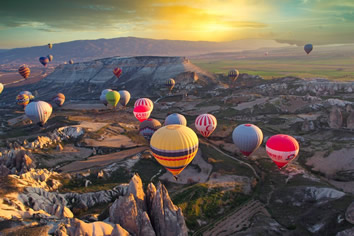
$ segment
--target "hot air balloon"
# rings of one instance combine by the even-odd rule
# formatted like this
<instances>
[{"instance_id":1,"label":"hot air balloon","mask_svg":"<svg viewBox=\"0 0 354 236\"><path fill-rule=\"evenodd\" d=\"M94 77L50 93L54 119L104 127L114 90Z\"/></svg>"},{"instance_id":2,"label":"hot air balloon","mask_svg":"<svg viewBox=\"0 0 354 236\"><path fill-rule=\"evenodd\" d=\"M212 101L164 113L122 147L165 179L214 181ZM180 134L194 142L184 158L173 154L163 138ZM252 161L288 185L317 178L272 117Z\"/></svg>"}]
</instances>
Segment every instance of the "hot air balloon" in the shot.
<instances>
[{"instance_id":1,"label":"hot air balloon","mask_svg":"<svg viewBox=\"0 0 354 236\"><path fill-rule=\"evenodd\" d=\"M199 141L197 136L193 130L188 127L181 125L169 125L161 128L156 131L153 135L151 139L150 145L152 153L156 160L170 172L175 177L182 172L185 167L192 161L196 154L198 150Z\"/></svg>"},{"instance_id":2,"label":"hot air balloon","mask_svg":"<svg viewBox=\"0 0 354 236\"><path fill-rule=\"evenodd\" d=\"M175 80L171 78L166 81L166 85L169 89L170 93L171 92L175 85Z\"/></svg>"},{"instance_id":3,"label":"hot air balloon","mask_svg":"<svg viewBox=\"0 0 354 236\"><path fill-rule=\"evenodd\" d=\"M264 55L267 56L268 56L269 52L265 52Z\"/></svg>"},{"instance_id":4,"label":"hot air balloon","mask_svg":"<svg viewBox=\"0 0 354 236\"><path fill-rule=\"evenodd\" d=\"M278 168L282 168L290 162L295 159L299 152L299 145L295 138L291 137L292 136L282 134L278 134L271 137L267 140L266 145L266 150L268 155L278 167Z\"/></svg>"},{"instance_id":5,"label":"hot air balloon","mask_svg":"<svg viewBox=\"0 0 354 236\"><path fill-rule=\"evenodd\" d=\"M48 55L47 57L50 63L53 59L53 56L52 55Z\"/></svg>"},{"instance_id":6,"label":"hot air balloon","mask_svg":"<svg viewBox=\"0 0 354 236\"><path fill-rule=\"evenodd\" d=\"M233 130L232 137L234 143L246 157L250 155L261 145L263 138L263 134L261 130L256 126L252 124L243 124L238 126Z\"/></svg>"},{"instance_id":7,"label":"hot air balloon","mask_svg":"<svg viewBox=\"0 0 354 236\"><path fill-rule=\"evenodd\" d=\"M186 126L187 124L186 118L182 115L177 113L174 113L170 115L165 118L165 124L164 122L165 127L166 125L177 124Z\"/></svg>"},{"instance_id":8,"label":"hot air balloon","mask_svg":"<svg viewBox=\"0 0 354 236\"><path fill-rule=\"evenodd\" d=\"M119 90L120 97L120 101L119 101L122 106L125 107L128 103L130 99L131 96L129 92L125 90L121 90L120 92Z\"/></svg>"},{"instance_id":9,"label":"hot air balloon","mask_svg":"<svg viewBox=\"0 0 354 236\"><path fill-rule=\"evenodd\" d=\"M28 95L24 94L20 95L17 95L16 99L16 103L24 108L27 106L30 100Z\"/></svg>"},{"instance_id":10,"label":"hot air balloon","mask_svg":"<svg viewBox=\"0 0 354 236\"><path fill-rule=\"evenodd\" d=\"M53 100L53 101L57 106L61 107L65 101L65 95L61 93L59 93L55 95L52 100Z\"/></svg>"},{"instance_id":11,"label":"hot air balloon","mask_svg":"<svg viewBox=\"0 0 354 236\"><path fill-rule=\"evenodd\" d=\"M69 60L69 64L74 64L74 62L71 58L71 60Z\"/></svg>"},{"instance_id":12,"label":"hot air balloon","mask_svg":"<svg viewBox=\"0 0 354 236\"><path fill-rule=\"evenodd\" d=\"M157 130L161 127L161 123L158 120L149 118L149 119L146 120L140 123L139 133L147 140L149 141L156 130Z\"/></svg>"},{"instance_id":13,"label":"hot air balloon","mask_svg":"<svg viewBox=\"0 0 354 236\"><path fill-rule=\"evenodd\" d=\"M308 54L313 50L313 45L311 44L306 44L304 47L305 52Z\"/></svg>"},{"instance_id":14,"label":"hot air balloon","mask_svg":"<svg viewBox=\"0 0 354 236\"><path fill-rule=\"evenodd\" d=\"M26 65L21 65L19 69L18 68L19 73L22 77L26 79L28 78L30 74L30 70L28 66Z\"/></svg>"},{"instance_id":15,"label":"hot air balloon","mask_svg":"<svg viewBox=\"0 0 354 236\"><path fill-rule=\"evenodd\" d=\"M28 96L29 98L29 100L30 102L34 100L34 98L35 98L31 92L27 91L21 91L19 94L19 95L23 95L24 94Z\"/></svg>"},{"instance_id":16,"label":"hot air balloon","mask_svg":"<svg viewBox=\"0 0 354 236\"><path fill-rule=\"evenodd\" d=\"M116 107L120 99L120 94L116 91L110 91L108 92L107 92L105 96L106 96L106 101L107 99L108 104L112 105L115 108Z\"/></svg>"},{"instance_id":17,"label":"hot air balloon","mask_svg":"<svg viewBox=\"0 0 354 236\"><path fill-rule=\"evenodd\" d=\"M4 88L4 86L1 82L0 84L0 94L1 94Z\"/></svg>"},{"instance_id":18,"label":"hot air balloon","mask_svg":"<svg viewBox=\"0 0 354 236\"><path fill-rule=\"evenodd\" d=\"M134 105L134 108L138 106L142 106L141 105L149 107L149 108L152 112L153 108L153 106L154 106L152 101L150 99L146 98L141 98L137 100L136 101Z\"/></svg>"},{"instance_id":19,"label":"hot air balloon","mask_svg":"<svg viewBox=\"0 0 354 236\"><path fill-rule=\"evenodd\" d=\"M49 63L49 59L46 57L40 57L39 60L42 65L45 66Z\"/></svg>"},{"instance_id":20,"label":"hot air balloon","mask_svg":"<svg viewBox=\"0 0 354 236\"><path fill-rule=\"evenodd\" d=\"M228 74L228 77L234 81L237 80L237 79L239 75L239 71L236 69L232 69L234 70L230 70Z\"/></svg>"},{"instance_id":21,"label":"hot air balloon","mask_svg":"<svg viewBox=\"0 0 354 236\"><path fill-rule=\"evenodd\" d=\"M51 49L52 49L53 45L50 43L48 43L48 48Z\"/></svg>"},{"instance_id":22,"label":"hot air balloon","mask_svg":"<svg viewBox=\"0 0 354 236\"><path fill-rule=\"evenodd\" d=\"M120 77L122 73L122 69L117 67L117 69L116 67L113 71L113 73L118 79Z\"/></svg>"},{"instance_id":23,"label":"hot air balloon","mask_svg":"<svg viewBox=\"0 0 354 236\"><path fill-rule=\"evenodd\" d=\"M52 113L52 106L48 103L43 101L40 101L36 102L31 102L25 109L25 113L28 118L32 120L33 123L37 123L38 125L43 126L47 121L51 115Z\"/></svg>"},{"instance_id":24,"label":"hot air balloon","mask_svg":"<svg viewBox=\"0 0 354 236\"><path fill-rule=\"evenodd\" d=\"M148 106L144 106L143 105L139 106L136 106L133 111L135 117L141 122L142 122L147 119L148 119L151 113L151 111Z\"/></svg>"},{"instance_id":25,"label":"hot air balloon","mask_svg":"<svg viewBox=\"0 0 354 236\"><path fill-rule=\"evenodd\" d=\"M100 100L106 107L108 103L106 99L106 94L111 91L114 91L111 89L106 89L102 91L100 96Z\"/></svg>"},{"instance_id":26,"label":"hot air balloon","mask_svg":"<svg viewBox=\"0 0 354 236\"><path fill-rule=\"evenodd\" d=\"M217 125L217 121L215 117L213 115L209 114L202 114L197 117L195 121L195 126L198 131L205 137L209 137L214 130L215 130Z\"/></svg>"}]
</instances>

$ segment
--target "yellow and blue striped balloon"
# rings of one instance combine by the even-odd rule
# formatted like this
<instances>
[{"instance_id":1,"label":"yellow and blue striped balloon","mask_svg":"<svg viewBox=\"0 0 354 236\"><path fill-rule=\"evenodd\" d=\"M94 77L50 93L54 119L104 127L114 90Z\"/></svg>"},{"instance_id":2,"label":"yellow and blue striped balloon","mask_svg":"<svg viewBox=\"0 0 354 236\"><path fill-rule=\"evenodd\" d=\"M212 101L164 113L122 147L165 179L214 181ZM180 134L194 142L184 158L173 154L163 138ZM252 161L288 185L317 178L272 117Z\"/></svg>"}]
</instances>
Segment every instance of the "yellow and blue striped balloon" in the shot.
<instances>
[{"instance_id":1,"label":"yellow and blue striped balloon","mask_svg":"<svg viewBox=\"0 0 354 236\"><path fill-rule=\"evenodd\" d=\"M194 131L188 127L181 125L167 125L157 130L153 135L151 139L150 145L153 155L157 161L175 176L181 173L186 166L193 160L198 150L199 142L198 138Z\"/></svg>"}]
</instances>

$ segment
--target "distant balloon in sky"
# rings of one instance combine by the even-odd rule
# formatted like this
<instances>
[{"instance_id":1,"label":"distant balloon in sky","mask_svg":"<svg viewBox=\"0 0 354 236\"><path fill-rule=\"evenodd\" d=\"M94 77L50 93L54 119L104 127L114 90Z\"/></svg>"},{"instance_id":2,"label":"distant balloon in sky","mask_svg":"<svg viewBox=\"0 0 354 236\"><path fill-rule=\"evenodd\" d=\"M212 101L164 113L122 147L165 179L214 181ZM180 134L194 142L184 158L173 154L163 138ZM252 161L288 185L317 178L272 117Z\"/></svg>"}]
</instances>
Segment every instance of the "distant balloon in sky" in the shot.
<instances>
[{"instance_id":1,"label":"distant balloon in sky","mask_svg":"<svg viewBox=\"0 0 354 236\"><path fill-rule=\"evenodd\" d=\"M170 92L171 92L175 85L175 80L171 78L166 81L166 85L168 88Z\"/></svg>"},{"instance_id":2,"label":"distant balloon in sky","mask_svg":"<svg viewBox=\"0 0 354 236\"><path fill-rule=\"evenodd\" d=\"M27 106L30 100L29 96L25 94L21 94L23 95L17 95L16 99L16 103L20 106L22 106L24 108Z\"/></svg>"},{"instance_id":3,"label":"distant balloon in sky","mask_svg":"<svg viewBox=\"0 0 354 236\"><path fill-rule=\"evenodd\" d=\"M49 63L49 59L46 57L40 57L39 60L42 65L45 66Z\"/></svg>"},{"instance_id":4,"label":"distant balloon in sky","mask_svg":"<svg viewBox=\"0 0 354 236\"><path fill-rule=\"evenodd\" d=\"M117 69L116 67L113 71L114 75L118 78L120 77L122 73L122 69L117 67Z\"/></svg>"},{"instance_id":5,"label":"distant balloon in sky","mask_svg":"<svg viewBox=\"0 0 354 236\"><path fill-rule=\"evenodd\" d=\"M134 105L134 109L137 106L141 106L141 105L149 107L149 108L152 112L154 106L152 101L148 98L141 98L137 100L136 101Z\"/></svg>"},{"instance_id":6,"label":"distant balloon in sky","mask_svg":"<svg viewBox=\"0 0 354 236\"><path fill-rule=\"evenodd\" d=\"M160 128L154 133L151 139L150 145L152 153L156 160L170 172L175 177L182 172L187 165L193 160L198 150L199 141L197 136L193 130L188 127L181 125L169 125Z\"/></svg>"},{"instance_id":7,"label":"distant balloon in sky","mask_svg":"<svg viewBox=\"0 0 354 236\"><path fill-rule=\"evenodd\" d=\"M239 71L236 69L232 69L234 70L230 70L228 74L228 77L234 81L237 80L237 79L239 75Z\"/></svg>"},{"instance_id":8,"label":"distant balloon in sky","mask_svg":"<svg viewBox=\"0 0 354 236\"><path fill-rule=\"evenodd\" d=\"M216 129L217 123L216 117L210 114L202 114L197 117L195 121L195 126L198 131L205 137L209 137L214 130Z\"/></svg>"},{"instance_id":9,"label":"distant balloon in sky","mask_svg":"<svg viewBox=\"0 0 354 236\"><path fill-rule=\"evenodd\" d=\"M52 49L53 45L50 43L48 43L48 48L51 49Z\"/></svg>"},{"instance_id":10,"label":"distant balloon in sky","mask_svg":"<svg viewBox=\"0 0 354 236\"><path fill-rule=\"evenodd\" d=\"M306 44L304 47L305 52L308 54L313 50L313 45L311 44Z\"/></svg>"},{"instance_id":11,"label":"distant balloon in sky","mask_svg":"<svg viewBox=\"0 0 354 236\"><path fill-rule=\"evenodd\" d=\"M110 91L105 95L106 97L106 101L107 99L108 104L112 105L115 108L116 107L120 99L120 94L116 91Z\"/></svg>"},{"instance_id":12,"label":"distant balloon in sky","mask_svg":"<svg viewBox=\"0 0 354 236\"><path fill-rule=\"evenodd\" d=\"M21 95L23 95L24 94L28 96L30 101L30 102L34 100L35 97L33 95L30 91L22 91L18 94Z\"/></svg>"},{"instance_id":13,"label":"distant balloon in sky","mask_svg":"<svg viewBox=\"0 0 354 236\"><path fill-rule=\"evenodd\" d=\"M71 58L71 60L69 60L69 64L74 64L74 62Z\"/></svg>"},{"instance_id":14,"label":"distant balloon in sky","mask_svg":"<svg viewBox=\"0 0 354 236\"><path fill-rule=\"evenodd\" d=\"M24 78L26 79L28 78L30 74L30 70L28 66L26 65L21 65L18 70L20 75Z\"/></svg>"},{"instance_id":15,"label":"distant balloon in sky","mask_svg":"<svg viewBox=\"0 0 354 236\"><path fill-rule=\"evenodd\" d=\"M47 57L50 63L53 59L53 56L52 55L48 55Z\"/></svg>"},{"instance_id":16,"label":"distant balloon in sky","mask_svg":"<svg viewBox=\"0 0 354 236\"><path fill-rule=\"evenodd\" d=\"M232 137L234 143L246 157L250 155L261 145L263 138L263 134L261 130L256 126L252 124L243 124L238 126L233 130Z\"/></svg>"},{"instance_id":17,"label":"distant balloon in sky","mask_svg":"<svg viewBox=\"0 0 354 236\"><path fill-rule=\"evenodd\" d=\"M149 118L149 119L146 120L140 123L139 133L147 140L149 141L156 130L157 130L161 127L161 123L158 120Z\"/></svg>"},{"instance_id":18,"label":"distant balloon in sky","mask_svg":"<svg viewBox=\"0 0 354 236\"><path fill-rule=\"evenodd\" d=\"M37 123L38 125L43 126L47 121L51 115L52 113L52 106L48 103L43 101L39 101L37 102L33 102L29 103L25 109L25 113L28 118L32 120L33 123Z\"/></svg>"},{"instance_id":19,"label":"distant balloon in sky","mask_svg":"<svg viewBox=\"0 0 354 236\"><path fill-rule=\"evenodd\" d=\"M135 117L141 122L143 122L143 121L148 119L151 113L151 109L147 106L141 105L140 106L136 106L133 111Z\"/></svg>"},{"instance_id":20,"label":"distant balloon in sky","mask_svg":"<svg viewBox=\"0 0 354 236\"><path fill-rule=\"evenodd\" d=\"M0 94L1 94L4 88L4 86L1 82L0 84Z\"/></svg>"},{"instance_id":21,"label":"distant balloon in sky","mask_svg":"<svg viewBox=\"0 0 354 236\"><path fill-rule=\"evenodd\" d=\"M278 134L271 137L267 140L266 147L266 151L268 155L278 167L278 168L282 168L283 167L295 159L299 152L299 145L295 138L291 137L292 136L282 134Z\"/></svg>"},{"instance_id":22,"label":"distant balloon in sky","mask_svg":"<svg viewBox=\"0 0 354 236\"><path fill-rule=\"evenodd\" d=\"M265 52L264 55L267 56L268 56L269 52Z\"/></svg>"},{"instance_id":23,"label":"distant balloon in sky","mask_svg":"<svg viewBox=\"0 0 354 236\"><path fill-rule=\"evenodd\" d=\"M129 101L131 96L129 92L126 90L120 90L119 92L120 96L120 100L119 102L124 108L128 103Z\"/></svg>"},{"instance_id":24,"label":"distant balloon in sky","mask_svg":"<svg viewBox=\"0 0 354 236\"><path fill-rule=\"evenodd\" d=\"M60 107L64 104L65 100L65 95L61 93L56 94L53 98L53 101L56 105Z\"/></svg>"},{"instance_id":25,"label":"distant balloon in sky","mask_svg":"<svg viewBox=\"0 0 354 236\"><path fill-rule=\"evenodd\" d=\"M183 115L176 113L174 113L170 115L165 118L165 124L164 122L165 127L166 125L177 124L186 126L187 125L187 121L185 117Z\"/></svg>"}]
</instances>

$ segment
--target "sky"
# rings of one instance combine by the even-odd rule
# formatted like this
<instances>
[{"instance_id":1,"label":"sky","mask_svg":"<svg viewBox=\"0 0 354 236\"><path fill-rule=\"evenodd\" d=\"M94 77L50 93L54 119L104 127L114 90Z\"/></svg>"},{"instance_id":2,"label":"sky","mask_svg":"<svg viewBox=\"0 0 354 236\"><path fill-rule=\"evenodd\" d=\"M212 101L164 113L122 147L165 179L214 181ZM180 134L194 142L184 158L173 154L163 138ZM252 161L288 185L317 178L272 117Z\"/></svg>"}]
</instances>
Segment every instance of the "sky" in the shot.
<instances>
[{"instance_id":1,"label":"sky","mask_svg":"<svg viewBox=\"0 0 354 236\"><path fill-rule=\"evenodd\" d=\"M110 38L131 36L145 38L200 41L227 41L252 38L271 39L292 44L301 45L306 43L321 44L337 44L354 43L354 0L193 0L66 0L1 0L0 13L0 48L11 48L32 46L69 41L87 39Z\"/></svg>"}]
</instances>

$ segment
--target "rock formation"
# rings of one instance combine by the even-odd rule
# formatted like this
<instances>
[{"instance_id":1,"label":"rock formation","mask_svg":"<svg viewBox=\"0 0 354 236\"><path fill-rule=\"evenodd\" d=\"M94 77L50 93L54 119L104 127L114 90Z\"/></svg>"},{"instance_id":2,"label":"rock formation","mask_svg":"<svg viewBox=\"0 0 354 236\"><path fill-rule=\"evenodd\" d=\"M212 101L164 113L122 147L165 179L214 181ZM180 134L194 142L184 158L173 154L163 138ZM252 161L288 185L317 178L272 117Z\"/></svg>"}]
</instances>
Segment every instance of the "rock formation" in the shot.
<instances>
[{"instance_id":1,"label":"rock formation","mask_svg":"<svg viewBox=\"0 0 354 236\"><path fill-rule=\"evenodd\" d=\"M352 110L347 118L347 128L352 129L354 129L354 110Z\"/></svg>"},{"instance_id":2,"label":"rock formation","mask_svg":"<svg viewBox=\"0 0 354 236\"><path fill-rule=\"evenodd\" d=\"M347 209L345 214L345 218L349 223L354 224L354 202L352 202Z\"/></svg>"},{"instance_id":3,"label":"rock formation","mask_svg":"<svg viewBox=\"0 0 354 236\"><path fill-rule=\"evenodd\" d=\"M342 127L343 120L341 111L338 107L334 106L334 108L333 106L329 115L328 123L330 128L334 128L337 129Z\"/></svg>"}]
</instances>

